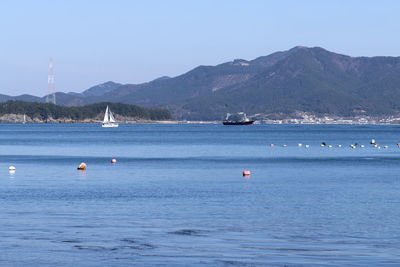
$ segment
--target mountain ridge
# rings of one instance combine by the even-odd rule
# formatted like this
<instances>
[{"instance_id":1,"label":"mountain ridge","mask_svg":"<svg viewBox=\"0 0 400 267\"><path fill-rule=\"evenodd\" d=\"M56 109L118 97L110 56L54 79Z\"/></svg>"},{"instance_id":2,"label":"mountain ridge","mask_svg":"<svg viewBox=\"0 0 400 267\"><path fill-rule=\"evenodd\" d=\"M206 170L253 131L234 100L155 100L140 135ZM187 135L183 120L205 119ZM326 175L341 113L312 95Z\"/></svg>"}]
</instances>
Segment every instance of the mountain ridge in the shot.
<instances>
[{"instance_id":1,"label":"mountain ridge","mask_svg":"<svg viewBox=\"0 0 400 267\"><path fill-rule=\"evenodd\" d=\"M175 77L162 77L146 83L138 84L123 84L108 82L90 88L79 94L71 94L57 93L57 100L60 105L75 106L105 101L168 108L177 119L189 119L210 120L221 119L225 113L243 111L249 114L293 114L299 111L320 114L329 114L345 116L398 114L400 110L400 57L353 57L331 52L320 47L311 47L297 46L289 50L276 52L269 55L258 57L252 60L238 59L213 66L199 66ZM18 97L0 95L0 101L9 100L19 100Z\"/></svg>"}]
</instances>

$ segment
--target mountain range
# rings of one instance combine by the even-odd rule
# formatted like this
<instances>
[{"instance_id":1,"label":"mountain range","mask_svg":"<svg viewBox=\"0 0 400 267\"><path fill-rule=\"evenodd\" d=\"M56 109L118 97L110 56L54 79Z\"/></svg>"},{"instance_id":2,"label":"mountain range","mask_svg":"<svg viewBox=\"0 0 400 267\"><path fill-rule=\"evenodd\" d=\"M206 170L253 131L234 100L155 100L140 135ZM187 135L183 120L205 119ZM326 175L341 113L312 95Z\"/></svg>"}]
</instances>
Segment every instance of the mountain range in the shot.
<instances>
[{"instance_id":1,"label":"mountain range","mask_svg":"<svg viewBox=\"0 0 400 267\"><path fill-rule=\"evenodd\" d=\"M200 66L176 77L162 77L143 84L121 84L110 81L90 88L80 93L56 93L57 105L78 106L100 102L116 102L146 106L157 106L169 109L176 119L201 120L210 120L221 119L227 113L243 111L250 115L255 114L280 114L289 115L299 111L317 114L326 114L343 116L370 115L374 116L399 114L400 109L400 57L352 57L331 52L319 47L306 47L298 46L289 50L278 52L251 60L238 59L215 66ZM43 102L45 97L41 98L29 95L14 96L0 95L0 101L17 100Z\"/></svg>"}]
</instances>

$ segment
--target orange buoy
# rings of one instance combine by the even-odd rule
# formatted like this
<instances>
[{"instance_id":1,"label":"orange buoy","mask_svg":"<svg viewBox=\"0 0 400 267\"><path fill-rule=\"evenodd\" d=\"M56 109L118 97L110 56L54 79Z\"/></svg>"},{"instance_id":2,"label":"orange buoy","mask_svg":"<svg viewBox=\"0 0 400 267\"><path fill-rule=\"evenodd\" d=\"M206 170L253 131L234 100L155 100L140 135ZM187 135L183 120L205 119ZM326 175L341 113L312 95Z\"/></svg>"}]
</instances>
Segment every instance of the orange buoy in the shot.
<instances>
[{"instance_id":1,"label":"orange buoy","mask_svg":"<svg viewBox=\"0 0 400 267\"><path fill-rule=\"evenodd\" d=\"M111 163L115 164L117 161L114 157L112 160L111 158Z\"/></svg>"},{"instance_id":2,"label":"orange buoy","mask_svg":"<svg viewBox=\"0 0 400 267\"><path fill-rule=\"evenodd\" d=\"M81 163L78 167L77 169L80 170L85 170L86 168L86 164L85 163Z\"/></svg>"},{"instance_id":3,"label":"orange buoy","mask_svg":"<svg viewBox=\"0 0 400 267\"><path fill-rule=\"evenodd\" d=\"M274 144L270 144L270 147L274 147Z\"/></svg>"},{"instance_id":4,"label":"orange buoy","mask_svg":"<svg viewBox=\"0 0 400 267\"><path fill-rule=\"evenodd\" d=\"M248 170L244 170L243 172L243 176L250 176L250 171Z\"/></svg>"},{"instance_id":5,"label":"orange buoy","mask_svg":"<svg viewBox=\"0 0 400 267\"><path fill-rule=\"evenodd\" d=\"M397 146L400 147L400 143L397 143Z\"/></svg>"}]
</instances>

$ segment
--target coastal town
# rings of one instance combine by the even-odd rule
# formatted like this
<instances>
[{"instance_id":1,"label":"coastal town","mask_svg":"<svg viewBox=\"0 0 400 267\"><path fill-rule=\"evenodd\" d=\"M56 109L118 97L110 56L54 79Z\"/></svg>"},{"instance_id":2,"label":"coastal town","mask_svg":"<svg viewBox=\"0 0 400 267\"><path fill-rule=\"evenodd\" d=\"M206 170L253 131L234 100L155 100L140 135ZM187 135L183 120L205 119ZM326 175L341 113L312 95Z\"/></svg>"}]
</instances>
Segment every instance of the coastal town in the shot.
<instances>
[{"instance_id":1,"label":"coastal town","mask_svg":"<svg viewBox=\"0 0 400 267\"><path fill-rule=\"evenodd\" d=\"M344 117L331 115L317 116L317 115L305 112L298 112L296 116L284 118L276 118L272 119L265 115L260 114L256 114L251 117L255 120L255 124L400 124L400 115L396 116L379 116L381 117L363 116L363 115L352 117Z\"/></svg>"}]
</instances>

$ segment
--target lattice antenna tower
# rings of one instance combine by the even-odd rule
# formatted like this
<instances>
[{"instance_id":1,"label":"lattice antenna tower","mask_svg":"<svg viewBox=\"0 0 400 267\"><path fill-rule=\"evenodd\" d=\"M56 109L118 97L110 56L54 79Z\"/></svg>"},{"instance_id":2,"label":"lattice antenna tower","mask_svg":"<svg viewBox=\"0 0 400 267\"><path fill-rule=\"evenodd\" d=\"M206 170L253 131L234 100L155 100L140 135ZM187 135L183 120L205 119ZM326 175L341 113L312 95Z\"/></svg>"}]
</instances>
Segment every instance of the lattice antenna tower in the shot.
<instances>
[{"instance_id":1,"label":"lattice antenna tower","mask_svg":"<svg viewBox=\"0 0 400 267\"><path fill-rule=\"evenodd\" d=\"M48 84L46 100L46 103L51 103L56 104L55 85L54 73L53 68L53 60L50 56L49 67Z\"/></svg>"}]
</instances>

